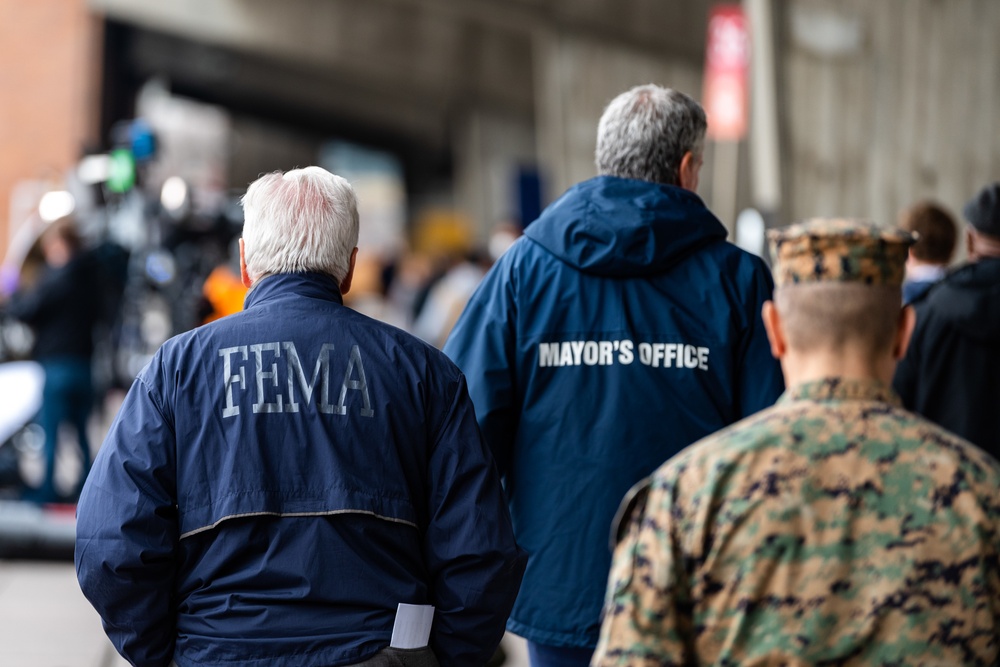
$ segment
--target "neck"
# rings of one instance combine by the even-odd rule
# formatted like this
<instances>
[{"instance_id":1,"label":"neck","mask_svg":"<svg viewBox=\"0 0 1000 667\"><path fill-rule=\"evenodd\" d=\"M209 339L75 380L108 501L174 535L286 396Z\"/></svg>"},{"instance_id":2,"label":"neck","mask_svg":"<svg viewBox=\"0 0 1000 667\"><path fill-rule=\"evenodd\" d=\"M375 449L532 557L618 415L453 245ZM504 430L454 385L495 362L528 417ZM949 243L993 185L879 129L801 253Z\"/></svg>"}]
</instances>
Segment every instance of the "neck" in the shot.
<instances>
[{"instance_id":1,"label":"neck","mask_svg":"<svg viewBox=\"0 0 1000 667\"><path fill-rule=\"evenodd\" d=\"M907 281L935 281L941 279L946 274L947 270L945 265L930 263L920 262L912 264L907 263L906 268L906 277Z\"/></svg>"},{"instance_id":2,"label":"neck","mask_svg":"<svg viewBox=\"0 0 1000 667\"><path fill-rule=\"evenodd\" d=\"M1000 238L990 236L980 233L975 233L974 240L970 254L970 258L974 261L982 259L1000 257Z\"/></svg>"},{"instance_id":3,"label":"neck","mask_svg":"<svg viewBox=\"0 0 1000 667\"><path fill-rule=\"evenodd\" d=\"M889 353L878 355L873 360L866 354L846 349L832 350L811 350L807 352L789 349L781 361L786 387L831 377L860 380L875 380L887 385L891 383L896 363Z\"/></svg>"}]
</instances>

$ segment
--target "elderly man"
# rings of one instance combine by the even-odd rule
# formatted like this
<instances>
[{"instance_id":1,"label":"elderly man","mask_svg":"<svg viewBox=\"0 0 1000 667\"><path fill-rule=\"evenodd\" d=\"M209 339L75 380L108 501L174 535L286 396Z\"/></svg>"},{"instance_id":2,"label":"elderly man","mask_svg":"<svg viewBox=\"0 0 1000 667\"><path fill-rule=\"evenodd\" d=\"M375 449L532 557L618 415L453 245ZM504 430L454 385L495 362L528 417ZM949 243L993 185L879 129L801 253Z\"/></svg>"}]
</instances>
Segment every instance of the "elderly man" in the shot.
<instances>
[{"instance_id":1,"label":"elderly man","mask_svg":"<svg viewBox=\"0 0 1000 667\"><path fill-rule=\"evenodd\" d=\"M666 459L697 439L773 403L782 389L780 369L768 350L759 310L773 288L765 263L725 241L726 230L696 195L706 124L704 112L692 99L676 91L648 84L626 92L610 102L599 123L595 158L600 176L574 186L546 210L494 266L460 318L444 349L467 374L479 421L504 477L518 542L530 553L524 583L507 628L527 638L532 665L586 665L597 642L604 585L610 564L606 534L622 494Z\"/></svg>"},{"instance_id":2,"label":"elderly man","mask_svg":"<svg viewBox=\"0 0 1000 667\"><path fill-rule=\"evenodd\" d=\"M266 175L252 184L244 197L245 219L240 255L243 281L250 289L243 311L167 341L136 379L99 454L79 504L76 561L81 588L102 617L109 637L126 658L136 665L279 665L310 666L483 665L497 647L523 571L523 556L515 544L496 469L480 435L462 374L438 351L393 328L343 307L355 265L358 219L355 196L347 181L316 167Z\"/></svg>"},{"instance_id":3,"label":"elderly man","mask_svg":"<svg viewBox=\"0 0 1000 667\"><path fill-rule=\"evenodd\" d=\"M1000 457L1000 413L997 409L1000 392L1000 183L993 183L980 191L965 207L963 212L968 223L966 239L970 262L949 274L923 299L916 303L917 323L909 350L897 369L893 385L907 407L984 448L995 456Z\"/></svg>"},{"instance_id":4,"label":"elderly man","mask_svg":"<svg viewBox=\"0 0 1000 667\"><path fill-rule=\"evenodd\" d=\"M606 614L594 665L841 665L994 665L1000 656L1000 504L1000 464L983 451L902 408L889 387L895 361L904 353L913 321L912 309L901 309L901 287L910 234L858 222L820 220L789 228L772 235L776 285L774 302L765 305L764 318L773 354L780 359L789 388L777 405L697 443L661 467L623 507L624 522L609 581Z\"/></svg>"}]
</instances>

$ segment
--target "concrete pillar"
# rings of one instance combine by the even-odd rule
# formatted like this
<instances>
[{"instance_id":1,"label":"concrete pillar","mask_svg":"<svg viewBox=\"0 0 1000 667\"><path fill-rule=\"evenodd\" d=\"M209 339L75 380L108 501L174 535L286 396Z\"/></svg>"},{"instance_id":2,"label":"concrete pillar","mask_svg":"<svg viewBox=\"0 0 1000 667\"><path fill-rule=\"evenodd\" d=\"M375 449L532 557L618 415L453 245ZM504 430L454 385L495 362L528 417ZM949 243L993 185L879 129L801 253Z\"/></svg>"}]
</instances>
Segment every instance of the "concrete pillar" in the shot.
<instances>
[{"instance_id":1,"label":"concrete pillar","mask_svg":"<svg viewBox=\"0 0 1000 667\"><path fill-rule=\"evenodd\" d=\"M636 85L652 83L677 89L698 100L701 89L701 64L648 53L578 35L561 34L551 31L540 31L535 39L536 103L536 122L539 141L539 158L549 201L573 184L596 175L593 157L596 141L597 124L605 106L618 94Z\"/></svg>"},{"instance_id":2,"label":"concrete pillar","mask_svg":"<svg viewBox=\"0 0 1000 667\"><path fill-rule=\"evenodd\" d=\"M484 242L497 222L515 219L518 211L517 173L523 167L534 167L536 159L536 153L534 129L529 119L501 115L480 109L473 109L464 116L454 142L456 206L472 220L477 240Z\"/></svg>"}]
</instances>

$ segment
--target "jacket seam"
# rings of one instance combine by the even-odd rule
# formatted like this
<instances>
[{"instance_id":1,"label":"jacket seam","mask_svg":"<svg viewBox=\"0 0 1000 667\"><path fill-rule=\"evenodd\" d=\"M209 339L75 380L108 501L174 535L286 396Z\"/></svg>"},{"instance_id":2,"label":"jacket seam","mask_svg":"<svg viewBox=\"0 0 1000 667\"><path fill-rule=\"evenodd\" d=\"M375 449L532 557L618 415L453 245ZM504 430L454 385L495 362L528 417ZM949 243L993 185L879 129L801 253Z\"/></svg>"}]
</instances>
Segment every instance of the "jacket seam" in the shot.
<instances>
[{"instance_id":1,"label":"jacket seam","mask_svg":"<svg viewBox=\"0 0 1000 667\"><path fill-rule=\"evenodd\" d=\"M329 516L344 514L358 514L371 516L389 522L402 524L417 528L417 524L408 520L381 515L374 512L359 510L330 510L318 512L289 512L291 513L265 511L240 513L225 516L210 524L182 533L178 538L182 540L200 533L212 530L227 521L235 519L258 516L271 516L281 518L316 517Z\"/></svg>"}]
</instances>

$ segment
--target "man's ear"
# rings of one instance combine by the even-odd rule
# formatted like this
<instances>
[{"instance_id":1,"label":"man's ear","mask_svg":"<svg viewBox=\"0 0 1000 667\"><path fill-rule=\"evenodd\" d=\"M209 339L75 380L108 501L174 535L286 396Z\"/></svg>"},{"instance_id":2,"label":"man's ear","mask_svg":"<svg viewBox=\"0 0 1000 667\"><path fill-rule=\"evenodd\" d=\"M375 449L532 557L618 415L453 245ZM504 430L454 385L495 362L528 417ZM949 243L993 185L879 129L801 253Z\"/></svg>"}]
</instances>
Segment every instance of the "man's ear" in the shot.
<instances>
[{"instance_id":1,"label":"man's ear","mask_svg":"<svg viewBox=\"0 0 1000 667\"><path fill-rule=\"evenodd\" d=\"M696 192L698 187L700 171L703 162L700 156L696 156L690 150L683 155L678 172L678 182L679 186L692 192Z\"/></svg>"},{"instance_id":2,"label":"man's ear","mask_svg":"<svg viewBox=\"0 0 1000 667\"><path fill-rule=\"evenodd\" d=\"M769 300L764 302L762 309L762 318L769 343L772 355L776 359L781 359L785 354L787 350L787 343L783 331L783 324L779 313L773 302Z\"/></svg>"},{"instance_id":3,"label":"man's ear","mask_svg":"<svg viewBox=\"0 0 1000 667\"><path fill-rule=\"evenodd\" d=\"M356 265L356 259L358 251L358 247L355 247L352 252L349 262L349 268L347 273L340 285L340 290L342 295L346 295L350 290Z\"/></svg>"},{"instance_id":4,"label":"man's ear","mask_svg":"<svg viewBox=\"0 0 1000 667\"><path fill-rule=\"evenodd\" d=\"M252 286L252 282L249 277L247 270L245 256L244 240L240 237L239 241L240 271L242 284L248 289Z\"/></svg>"},{"instance_id":5,"label":"man's ear","mask_svg":"<svg viewBox=\"0 0 1000 667\"><path fill-rule=\"evenodd\" d=\"M901 309L898 321L897 328L893 343L893 356L896 361L900 360L905 356L915 325L916 318L915 311L912 306L907 305Z\"/></svg>"}]
</instances>

